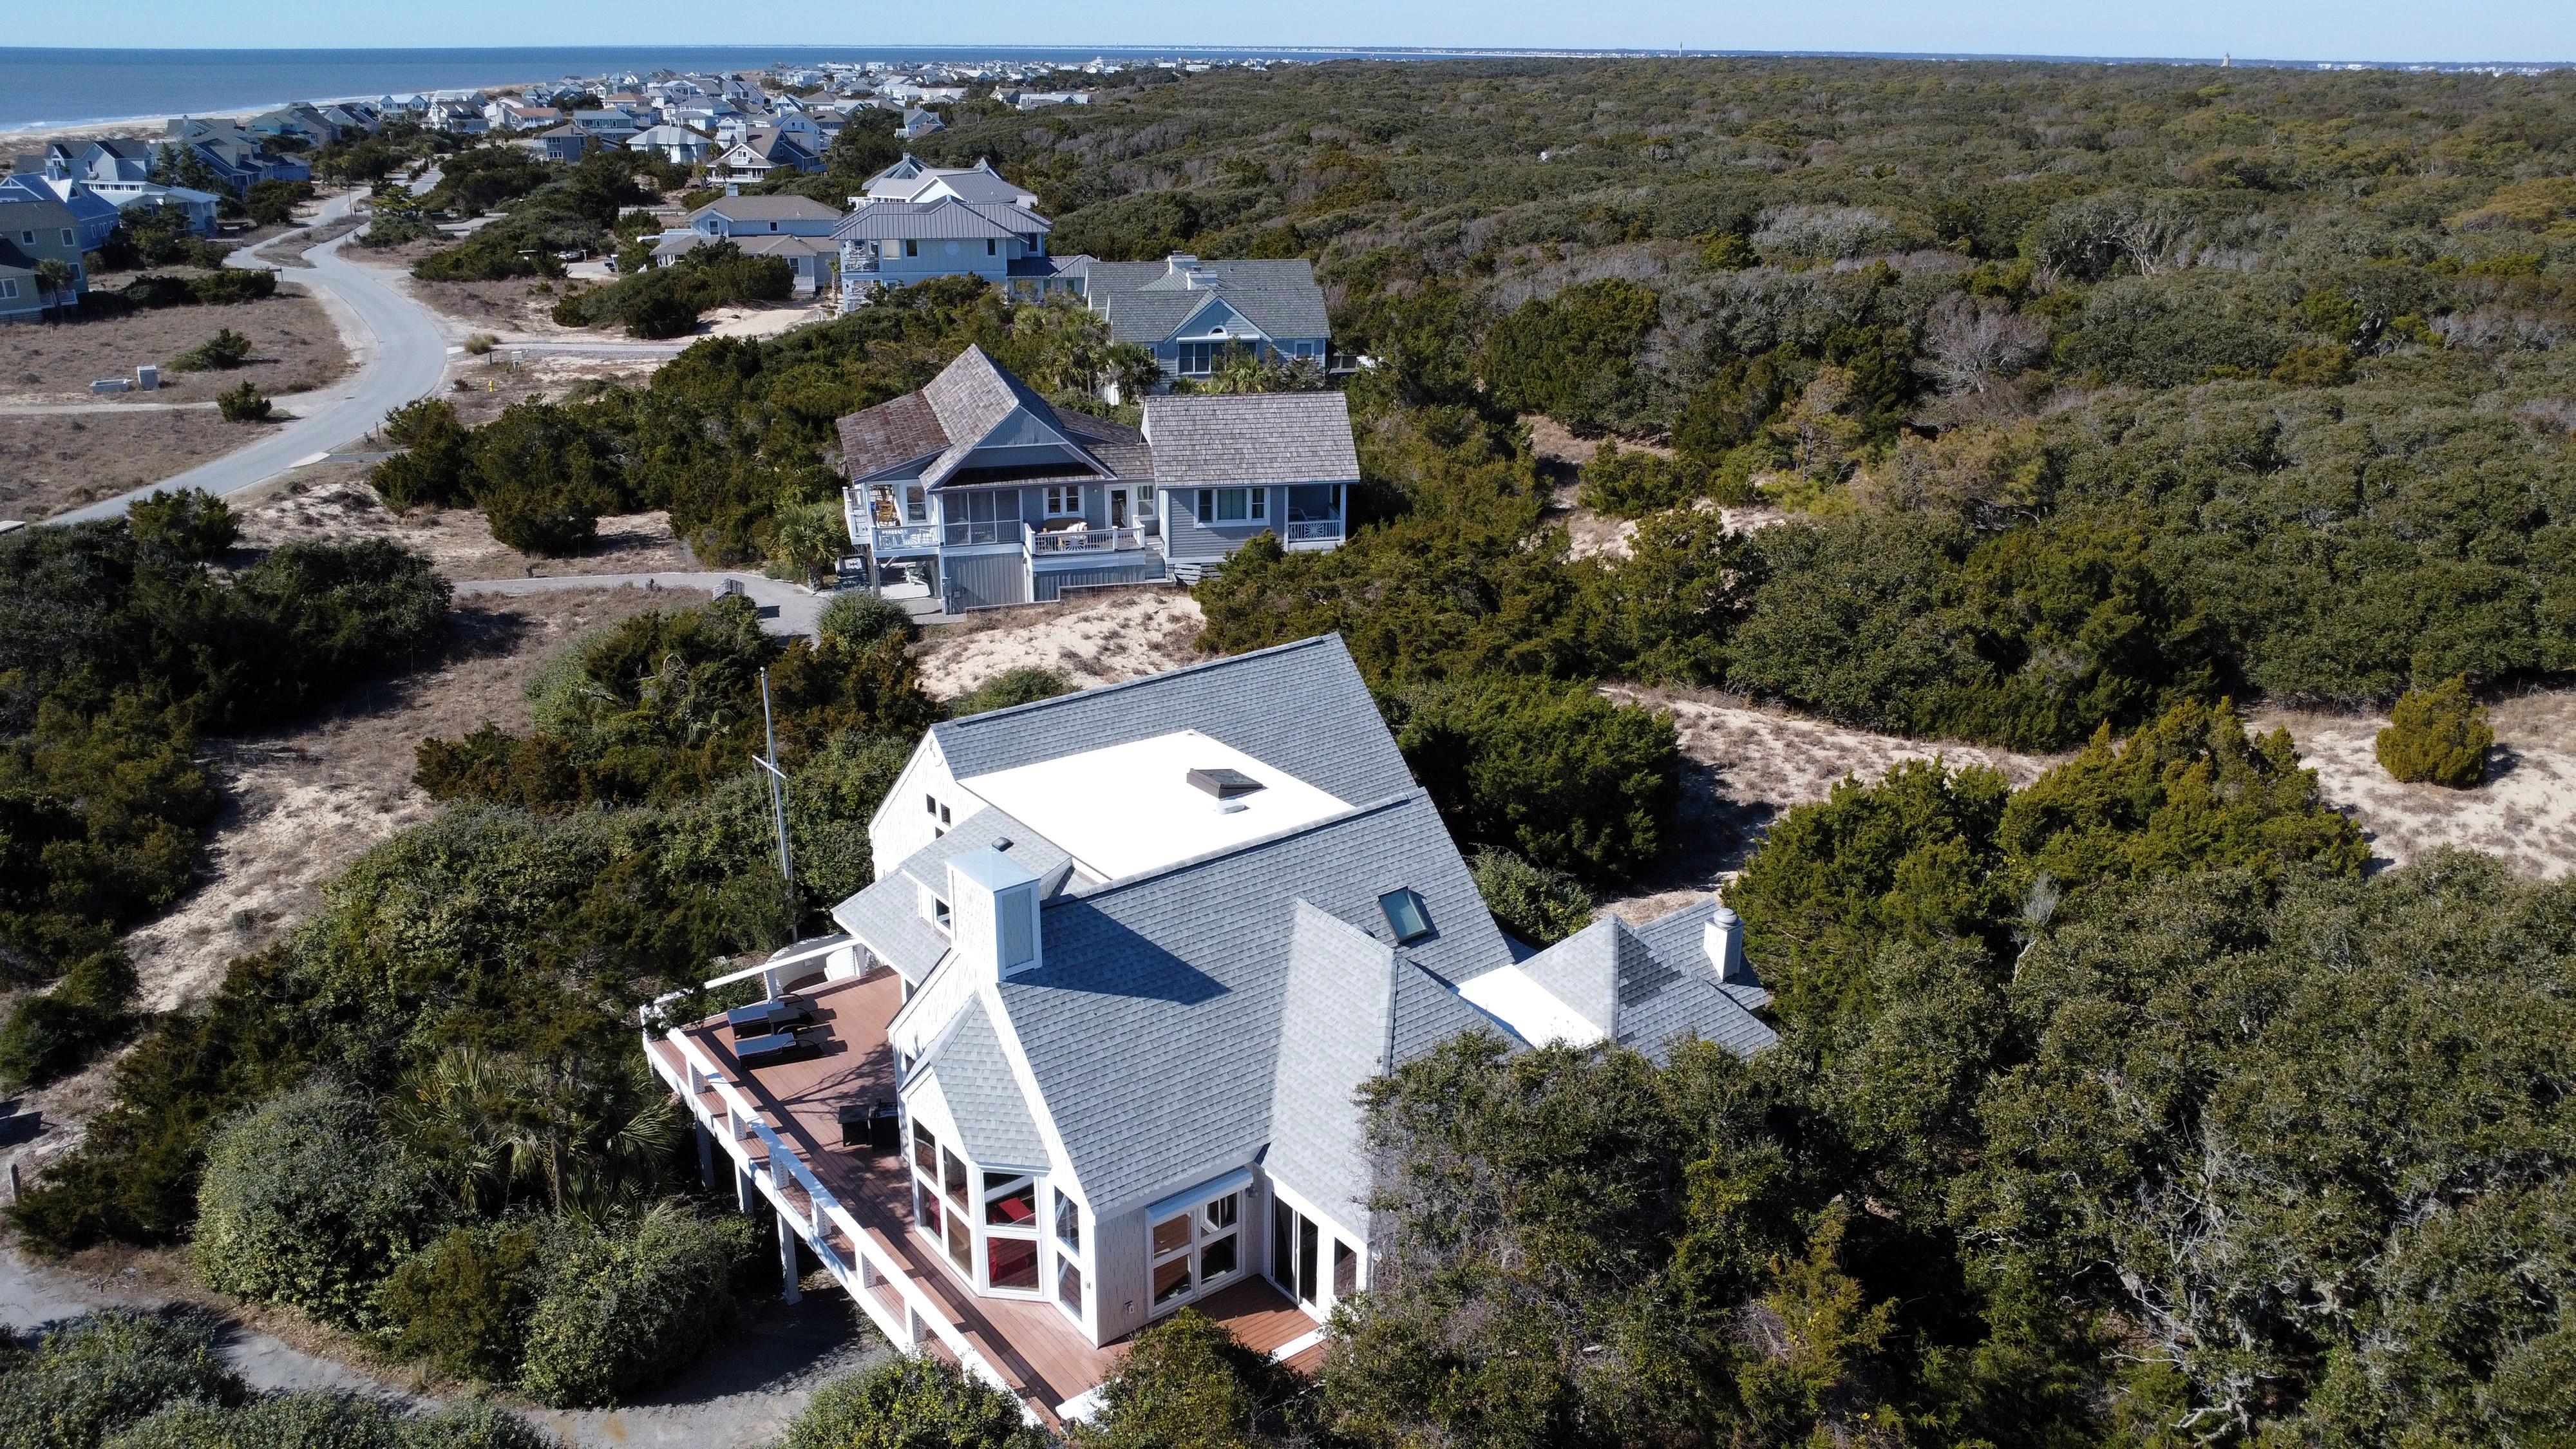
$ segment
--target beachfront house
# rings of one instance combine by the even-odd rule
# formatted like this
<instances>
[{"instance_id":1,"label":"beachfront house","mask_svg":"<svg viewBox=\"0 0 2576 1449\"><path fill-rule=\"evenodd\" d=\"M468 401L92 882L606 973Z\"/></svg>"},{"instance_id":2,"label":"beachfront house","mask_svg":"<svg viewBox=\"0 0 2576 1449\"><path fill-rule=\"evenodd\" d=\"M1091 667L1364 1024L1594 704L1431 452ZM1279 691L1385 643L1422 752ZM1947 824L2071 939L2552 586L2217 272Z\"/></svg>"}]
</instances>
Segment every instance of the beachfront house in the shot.
<instances>
[{"instance_id":1,"label":"beachfront house","mask_svg":"<svg viewBox=\"0 0 2576 1449\"><path fill-rule=\"evenodd\" d=\"M18 171L0 180L0 201L18 200L51 201L61 204L72 217L74 245L83 253L94 251L106 243L121 221L118 205L76 177L49 166L42 170Z\"/></svg>"},{"instance_id":2,"label":"beachfront house","mask_svg":"<svg viewBox=\"0 0 2576 1449\"><path fill-rule=\"evenodd\" d=\"M1052 406L977 347L969 347L923 389L839 420L848 532L869 585L941 613L1058 600L1066 589L1198 578L1258 534L1274 534L1292 551L1334 549L1345 537L1348 502L1360 476L1346 402L1338 392L1148 398L1139 430Z\"/></svg>"},{"instance_id":3,"label":"beachfront house","mask_svg":"<svg viewBox=\"0 0 2576 1449\"><path fill-rule=\"evenodd\" d=\"M154 143L155 161L166 163L184 185L200 177L239 197L252 185L263 180L310 181L310 165L295 157L278 155L267 148L262 137L231 120L182 117L168 121L164 135Z\"/></svg>"},{"instance_id":4,"label":"beachfront house","mask_svg":"<svg viewBox=\"0 0 2576 1449\"><path fill-rule=\"evenodd\" d=\"M777 1207L783 1248L807 1247L900 1347L931 1340L1053 1424L1089 1415L1121 1339L1185 1306L1220 1321L1256 1352L1311 1366L1334 1305L1370 1288L1379 1233L1360 1087L1471 1031L1513 1050L1546 1041L1622 1044L1658 1057L1691 1037L1749 1056L1774 1042L1732 913L1706 899L1640 928L1609 921L1543 952L1516 948L1496 926L1430 798L1417 786L1339 636L1330 635L932 727L868 825L877 879L832 910L841 934L796 946L749 970L767 999L718 1019L646 1036L652 1066L692 1110L710 1170L720 1148L745 1203L757 1192Z\"/></svg>"},{"instance_id":5,"label":"beachfront house","mask_svg":"<svg viewBox=\"0 0 2576 1449\"><path fill-rule=\"evenodd\" d=\"M0 238L11 250L0 262L12 269L12 278L22 269L27 276L19 282L20 295L9 300L35 308L74 305L90 288L81 241L81 218L72 207L42 189L0 185ZM46 292L37 269L46 261L58 261L70 270L70 282L61 295Z\"/></svg>"},{"instance_id":6,"label":"beachfront house","mask_svg":"<svg viewBox=\"0 0 2576 1449\"><path fill-rule=\"evenodd\" d=\"M213 236L218 227L221 198L213 193L153 181L154 147L143 141L109 139L76 147L68 143L50 143L43 152L14 157L17 173L41 178L58 198L68 201L74 186L109 203L120 215L138 205L170 208L184 218L186 228L196 235Z\"/></svg>"}]
</instances>

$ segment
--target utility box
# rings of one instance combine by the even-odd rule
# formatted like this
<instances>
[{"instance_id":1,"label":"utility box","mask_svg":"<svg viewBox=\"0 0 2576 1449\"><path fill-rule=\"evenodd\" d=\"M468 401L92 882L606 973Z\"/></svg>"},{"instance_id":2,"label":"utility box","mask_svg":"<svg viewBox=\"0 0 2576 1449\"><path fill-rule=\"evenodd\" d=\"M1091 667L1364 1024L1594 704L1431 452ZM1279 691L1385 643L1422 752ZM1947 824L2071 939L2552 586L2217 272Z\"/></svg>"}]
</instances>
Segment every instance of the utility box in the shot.
<instances>
[{"instance_id":1,"label":"utility box","mask_svg":"<svg viewBox=\"0 0 2576 1449\"><path fill-rule=\"evenodd\" d=\"M157 390L159 383L159 373L158 366L154 364L142 364L136 370L136 388L144 392Z\"/></svg>"},{"instance_id":2,"label":"utility box","mask_svg":"<svg viewBox=\"0 0 2576 1449\"><path fill-rule=\"evenodd\" d=\"M95 380L89 387L94 395L107 395L128 392L130 384L122 378Z\"/></svg>"}]
</instances>

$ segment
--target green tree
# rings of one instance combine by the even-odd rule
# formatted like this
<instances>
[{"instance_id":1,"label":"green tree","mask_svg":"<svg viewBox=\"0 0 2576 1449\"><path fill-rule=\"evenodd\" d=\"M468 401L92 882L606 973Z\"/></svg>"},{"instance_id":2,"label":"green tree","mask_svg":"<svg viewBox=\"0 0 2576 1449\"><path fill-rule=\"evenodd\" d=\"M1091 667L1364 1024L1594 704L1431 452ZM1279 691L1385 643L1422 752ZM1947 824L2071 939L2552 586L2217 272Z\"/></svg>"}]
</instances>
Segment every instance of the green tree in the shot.
<instances>
[{"instance_id":1,"label":"green tree","mask_svg":"<svg viewBox=\"0 0 2576 1449\"><path fill-rule=\"evenodd\" d=\"M1542 869L1503 849L1479 850L1469 858L1470 871L1487 906L1504 929L1527 943L1548 946L1586 927L1593 917L1592 893L1565 873Z\"/></svg>"},{"instance_id":2,"label":"green tree","mask_svg":"<svg viewBox=\"0 0 2576 1449\"><path fill-rule=\"evenodd\" d=\"M1300 1383L1294 1373L1244 1345L1222 1325L1187 1308L1140 1331L1117 1369L1101 1386L1101 1410L1095 1419L1074 1429L1070 1441L1083 1449L1248 1449L1282 1440Z\"/></svg>"},{"instance_id":3,"label":"green tree","mask_svg":"<svg viewBox=\"0 0 2576 1449\"><path fill-rule=\"evenodd\" d=\"M2430 782L2461 790L2481 784L2495 735L2483 708L2468 691L2465 677L2456 676L2429 689L2410 690L2397 701L2390 725L2377 733L2375 755L2391 777L2403 782Z\"/></svg>"},{"instance_id":4,"label":"green tree","mask_svg":"<svg viewBox=\"0 0 2576 1449\"><path fill-rule=\"evenodd\" d=\"M251 383L245 382L218 395L217 403L223 421L237 423L259 423L269 421L273 412L273 403Z\"/></svg>"},{"instance_id":5,"label":"green tree","mask_svg":"<svg viewBox=\"0 0 2576 1449\"><path fill-rule=\"evenodd\" d=\"M1665 845L1680 776L1679 751L1670 715L1612 703L1586 687L1502 675L1482 675L1407 692L1398 706L1397 742L1455 834L1466 840L1511 850L1538 866L1605 883L1622 880L1650 862Z\"/></svg>"},{"instance_id":6,"label":"green tree","mask_svg":"<svg viewBox=\"0 0 2576 1449\"><path fill-rule=\"evenodd\" d=\"M867 1370L835 1380L818 1389L807 1407L789 1426L780 1449L1038 1449L1048 1441L1043 1432L1023 1424L1017 1401L960 1369L925 1354L894 1356Z\"/></svg>"}]
</instances>

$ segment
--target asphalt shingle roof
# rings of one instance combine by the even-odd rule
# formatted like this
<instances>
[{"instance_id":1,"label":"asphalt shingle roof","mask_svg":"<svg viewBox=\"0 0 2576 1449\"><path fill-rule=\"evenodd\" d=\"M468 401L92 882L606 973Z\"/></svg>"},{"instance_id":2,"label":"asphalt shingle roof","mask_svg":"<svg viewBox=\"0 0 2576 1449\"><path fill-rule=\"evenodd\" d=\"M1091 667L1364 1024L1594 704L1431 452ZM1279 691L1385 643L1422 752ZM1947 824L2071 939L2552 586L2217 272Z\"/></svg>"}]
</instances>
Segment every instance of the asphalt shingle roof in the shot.
<instances>
[{"instance_id":1,"label":"asphalt shingle roof","mask_svg":"<svg viewBox=\"0 0 2576 1449\"><path fill-rule=\"evenodd\" d=\"M1045 1146L980 997L971 998L915 1070L928 1072L945 1098L967 1156L982 1169L997 1166L1045 1167L1049 1161Z\"/></svg>"},{"instance_id":2,"label":"asphalt shingle roof","mask_svg":"<svg viewBox=\"0 0 2576 1449\"><path fill-rule=\"evenodd\" d=\"M1337 391L1306 393L1157 396L1146 399L1143 432L1153 448L1156 480L1163 485L1358 482L1360 474L1346 398Z\"/></svg>"},{"instance_id":3,"label":"asphalt shingle roof","mask_svg":"<svg viewBox=\"0 0 2576 1449\"><path fill-rule=\"evenodd\" d=\"M1413 779L1341 637L1327 635L931 726L952 775L960 780L1042 761L1077 749L1088 750L1194 729L1350 803L1381 799L1412 789Z\"/></svg>"},{"instance_id":4,"label":"asphalt shingle roof","mask_svg":"<svg viewBox=\"0 0 2576 1449\"><path fill-rule=\"evenodd\" d=\"M1152 344L1170 340L1213 296L1221 299L1266 336L1277 338L1312 338L1329 336L1330 326L1324 297L1313 276L1311 263L1303 259L1200 261L1196 287L1174 272L1169 262L1130 263L1092 262L1086 269L1085 294L1090 306L1108 319L1114 341Z\"/></svg>"},{"instance_id":5,"label":"asphalt shingle roof","mask_svg":"<svg viewBox=\"0 0 2576 1449\"><path fill-rule=\"evenodd\" d=\"M1398 1028L1409 1042L1437 1029L1444 1014L1415 994L1507 964L1510 953L1426 794L1410 792L1275 837L1150 874L1056 898L1043 909L1044 966L1003 981L998 991L1090 1203L1104 1218L1173 1188L1176 1179L1213 1161L1248 1157L1272 1137L1274 1084L1300 911L1318 910L1385 947L1393 946L1376 898L1407 886L1424 897L1437 930L1404 953L1434 978L1390 988ZM1366 955L1349 937L1308 934L1342 963ZM1355 1067L1338 1061L1327 1078Z\"/></svg>"},{"instance_id":6,"label":"asphalt shingle roof","mask_svg":"<svg viewBox=\"0 0 2576 1449\"><path fill-rule=\"evenodd\" d=\"M946 889L946 863L951 857L1008 839L1011 858L1042 878L1070 861L1068 856L1030 828L1000 810L988 808L973 813L883 877L833 907L832 919L910 982L919 984L949 951L949 941L920 916L918 887L925 884L936 891Z\"/></svg>"},{"instance_id":7,"label":"asphalt shingle roof","mask_svg":"<svg viewBox=\"0 0 2576 1449\"><path fill-rule=\"evenodd\" d=\"M1768 998L1756 982L1720 984L1704 949L1702 931L1719 905L1713 898L1636 928L1609 916L1520 963L1523 973L1619 1043L1660 1062L1668 1059L1672 1042L1694 1035L1746 1057L1777 1042L1776 1033L1752 1013Z\"/></svg>"}]
</instances>

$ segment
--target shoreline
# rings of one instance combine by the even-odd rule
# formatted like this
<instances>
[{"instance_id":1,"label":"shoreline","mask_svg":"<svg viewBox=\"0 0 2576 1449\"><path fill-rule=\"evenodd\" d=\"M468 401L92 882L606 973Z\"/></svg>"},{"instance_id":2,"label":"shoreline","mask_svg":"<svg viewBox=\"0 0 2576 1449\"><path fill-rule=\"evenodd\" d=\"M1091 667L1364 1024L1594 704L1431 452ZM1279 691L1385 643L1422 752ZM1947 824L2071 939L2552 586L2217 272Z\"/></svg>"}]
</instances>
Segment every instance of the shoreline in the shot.
<instances>
[{"instance_id":1,"label":"shoreline","mask_svg":"<svg viewBox=\"0 0 2576 1449\"><path fill-rule=\"evenodd\" d=\"M241 123L266 112L301 102L323 108L352 102L375 102L380 95L349 95L324 98L303 98L179 113L112 118L75 122L50 122L0 128L0 143L31 141L40 144L64 137L158 136L165 133L171 122L183 119L222 119ZM433 95L458 90L471 90L484 93L517 92L545 82L500 81L468 87L451 87L409 94Z\"/></svg>"}]
</instances>

